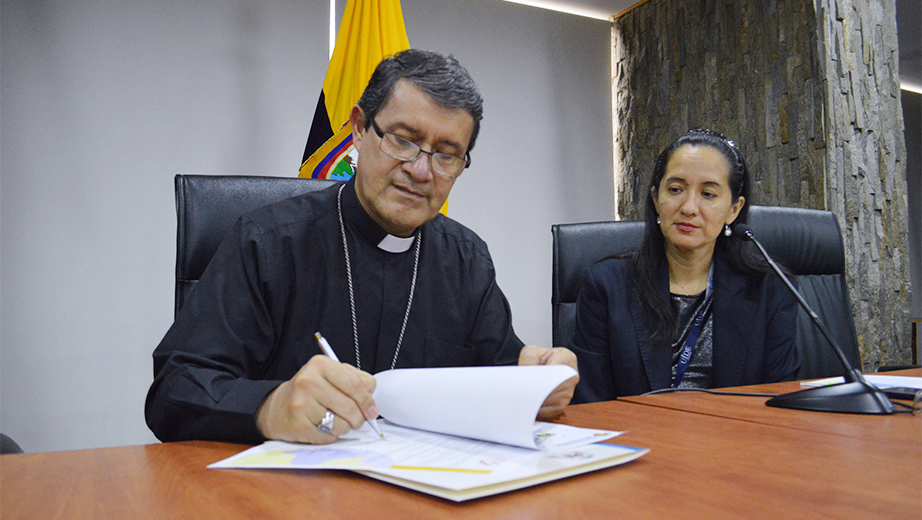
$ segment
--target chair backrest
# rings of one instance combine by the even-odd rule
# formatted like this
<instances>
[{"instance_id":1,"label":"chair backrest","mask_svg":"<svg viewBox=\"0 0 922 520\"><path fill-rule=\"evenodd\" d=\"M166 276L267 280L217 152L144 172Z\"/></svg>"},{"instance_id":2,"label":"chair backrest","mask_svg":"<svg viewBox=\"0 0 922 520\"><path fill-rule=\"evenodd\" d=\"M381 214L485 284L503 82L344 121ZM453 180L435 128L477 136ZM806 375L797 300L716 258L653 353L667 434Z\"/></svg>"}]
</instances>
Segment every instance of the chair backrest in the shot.
<instances>
[{"instance_id":1,"label":"chair backrest","mask_svg":"<svg viewBox=\"0 0 922 520\"><path fill-rule=\"evenodd\" d=\"M813 309L854 367L861 368L857 339L845 277L844 247L836 215L828 211L751 205L749 223L754 235L774 259L792 272L798 288L805 300ZM578 292L587 267L604 258L636 249L642 241L644 223L636 220L553 225L552 314L553 346L564 346L573 333ZM799 309L797 319L797 338L802 364L799 378L811 378L841 375L844 371L840 361L806 311Z\"/></svg>"},{"instance_id":2,"label":"chair backrest","mask_svg":"<svg viewBox=\"0 0 922 520\"><path fill-rule=\"evenodd\" d=\"M0 434L0 455L11 454L19 454L24 453L24 450L11 438L4 434Z\"/></svg>"},{"instance_id":3,"label":"chair backrest","mask_svg":"<svg viewBox=\"0 0 922 520\"><path fill-rule=\"evenodd\" d=\"M291 197L325 188L337 181L278 177L191 175L176 175L174 182L177 216L177 246L174 315L177 314L234 222L241 216L260 207Z\"/></svg>"}]
</instances>

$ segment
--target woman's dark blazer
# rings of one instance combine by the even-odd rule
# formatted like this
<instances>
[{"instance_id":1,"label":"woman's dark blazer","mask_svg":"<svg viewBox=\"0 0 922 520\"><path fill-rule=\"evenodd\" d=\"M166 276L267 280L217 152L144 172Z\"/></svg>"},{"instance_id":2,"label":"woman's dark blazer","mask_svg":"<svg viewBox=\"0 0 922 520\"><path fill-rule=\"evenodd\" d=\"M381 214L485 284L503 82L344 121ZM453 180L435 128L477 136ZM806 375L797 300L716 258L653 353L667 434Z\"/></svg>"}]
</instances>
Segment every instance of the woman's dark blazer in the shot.
<instances>
[{"instance_id":1,"label":"woman's dark blazer","mask_svg":"<svg viewBox=\"0 0 922 520\"><path fill-rule=\"evenodd\" d=\"M577 354L580 377L573 402L592 402L639 394L671 386L671 353L669 348L654 348L649 341L646 313L632 296L629 260L611 259L600 262L589 268L578 297L575 330L568 346ZM795 339L796 300L775 275L744 275L733 272L723 262L715 260L714 271L712 386L716 388L790 380L794 379L800 365ZM668 295L668 272L661 275L661 290Z\"/></svg>"}]
</instances>

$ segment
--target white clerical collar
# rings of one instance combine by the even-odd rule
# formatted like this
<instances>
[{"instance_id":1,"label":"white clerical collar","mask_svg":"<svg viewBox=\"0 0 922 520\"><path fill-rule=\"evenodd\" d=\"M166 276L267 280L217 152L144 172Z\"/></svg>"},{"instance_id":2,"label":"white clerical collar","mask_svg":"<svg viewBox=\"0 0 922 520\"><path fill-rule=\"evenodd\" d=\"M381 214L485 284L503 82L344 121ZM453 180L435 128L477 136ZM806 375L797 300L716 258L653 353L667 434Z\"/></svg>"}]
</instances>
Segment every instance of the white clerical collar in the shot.
<instances>
[{"instance_id":1,"label":"white clerical collar","mask_svg":"<svg viewBox=\"0 0 922 520\"><path fill-rule=\"evenodd\" d=\"M371 218L361 205L356 194L353 179L348 182L342 191L342 215L349 224L352 229L369 244L376 244L379 249L391 253L403 253L409 250L414 243L414 236L403 238L388 234L384 229Z\"/></svg>"},{"instance_id":2,"label":"white clerical collar","mask_svg":"<svg viewBox=\"0 0 922 520\"><path fill-rule=\"evenodd\" d=\"M413 244L416 235L405 238L398 237L393 235L387 234L377 245L378 248L391 253L402 253L408 251Z\"/></svg>"}]
</instances>

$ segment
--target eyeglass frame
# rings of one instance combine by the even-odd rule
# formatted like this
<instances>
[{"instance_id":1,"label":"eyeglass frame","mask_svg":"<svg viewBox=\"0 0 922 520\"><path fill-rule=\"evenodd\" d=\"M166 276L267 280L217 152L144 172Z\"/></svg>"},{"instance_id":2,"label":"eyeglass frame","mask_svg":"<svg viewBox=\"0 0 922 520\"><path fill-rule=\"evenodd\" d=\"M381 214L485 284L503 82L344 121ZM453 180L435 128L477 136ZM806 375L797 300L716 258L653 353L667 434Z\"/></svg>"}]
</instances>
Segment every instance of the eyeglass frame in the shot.
<instances>
[{"instance_id":1,"label":"eyeglass frame","mask_svg":"<svg viewBox=\"0 0 922 520\"><path fill-rule=\"evenodd\" d=\"M460 157L453 155L435 151L429 152L422 149L417 143L393 133L384 131L379 127L374 119L370 119L370 124L381 141L379 148L383 153L396 160L404 162L410 162L414 161L418 158L420 153L428 155L429 157L428 165L432 172L446 178L457 179L463 172L463 170L469 168L471 164L470 152L466 152L464 157ZM400 141L408 143L416 147L418 151L411 159L403 159L395 156L389 153L382 148L386 134ZM451 175L436 170L433 166L432 158L436 155L444 156L464 161L464 166L457 175Z\"/></svg>"}]
</instances>

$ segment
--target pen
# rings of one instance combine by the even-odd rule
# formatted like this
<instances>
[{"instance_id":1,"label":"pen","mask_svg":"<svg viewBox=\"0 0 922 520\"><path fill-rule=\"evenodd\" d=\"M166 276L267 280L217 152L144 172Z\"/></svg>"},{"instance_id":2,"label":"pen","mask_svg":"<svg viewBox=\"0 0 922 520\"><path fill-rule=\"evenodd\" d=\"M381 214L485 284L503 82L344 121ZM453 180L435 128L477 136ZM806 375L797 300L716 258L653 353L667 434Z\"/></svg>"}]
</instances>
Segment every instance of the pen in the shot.
<instances>
[{"instance_id":1,"label":"pen","mask_svg":"<svg viewBox=\"0 0 922 520\"><path fill-rule=\"evenodd\" d=\"M318 344L324 354L328 357L337 362L340 361L325 338L324 338L319 331L314 333L318 343ZM374 431L382 439L384 439L384 435L380 429L375 419L366 420Z\"/></svg>"}]
</instances>

